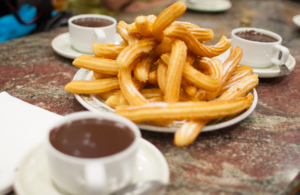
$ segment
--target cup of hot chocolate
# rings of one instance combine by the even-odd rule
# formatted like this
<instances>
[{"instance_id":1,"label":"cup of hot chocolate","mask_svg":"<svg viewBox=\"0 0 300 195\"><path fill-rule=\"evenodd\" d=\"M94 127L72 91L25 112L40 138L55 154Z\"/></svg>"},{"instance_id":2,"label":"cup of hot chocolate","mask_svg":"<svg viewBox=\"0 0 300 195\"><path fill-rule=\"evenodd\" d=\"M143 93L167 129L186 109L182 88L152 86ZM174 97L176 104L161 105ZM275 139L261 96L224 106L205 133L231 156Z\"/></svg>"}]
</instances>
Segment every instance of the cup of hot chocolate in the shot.
<instances>
[{"instance_id":1,"label":"cup of hot chocolate","mask_svg":"<svg viewBox=\"0 0 300 195\"><path fill-rule=\"evenodd\" d=\"M70 38L73 47L77 50L84 53L92 53L92 44L95 42L100 43L104 43L113 44L115 41L116 31L116 27L117 23L115 19L109 16L96 14L82 14L84 15L79 15L72 17L68 20Z\"/></svg>"},{"instance_id":2,"label":"cup of hot chocolate","mask_svg":"<svg viewBox=\"0 0 300 195\"><path fill-rule=\"evenodd\" d=\"M62 120L53 125L49 131L46 138L46 147L48 159L48 163L51 177L53 182L63 193L75 195L105 195L113 192L127 185L132 179L134 172L136 155L141 137L139 129L135 124L124 117L109 113L80 112L65 116Z\"/></svg>"},{"instance_id":3,"label":"cup of hot chocolate","mask_svg":"<svg viewBox=\"0 0 300 195\"><path fill-rule=\"evenodd\" d=\"M255 28L238 28L231 31L232 46L239 46L243 51L243 56L241 60L240 64L250 66L254 68L268 68L274 64L279 65L285 64L288 59L289 55L289 49L281 45L282 41L282 37L275 33L267 30Z\"/></svg>"}]
</instances>

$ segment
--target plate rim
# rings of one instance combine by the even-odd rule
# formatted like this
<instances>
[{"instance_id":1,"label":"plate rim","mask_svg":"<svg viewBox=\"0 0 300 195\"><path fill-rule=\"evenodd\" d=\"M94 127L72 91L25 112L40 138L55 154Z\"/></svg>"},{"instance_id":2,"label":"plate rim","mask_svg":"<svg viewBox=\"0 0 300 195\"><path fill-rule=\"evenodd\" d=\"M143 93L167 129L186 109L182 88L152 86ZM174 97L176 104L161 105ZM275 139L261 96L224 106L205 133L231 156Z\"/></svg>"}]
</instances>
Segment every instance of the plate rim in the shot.
<instances>
[{"instance_id":1,"label":"plate rim","mask_svg":"<svg viewBox=\"0 0 300 195\"><path fill-rule=\"evenodd\" d=\"M257 104L258 100L258 95L254 87L253 91L254 99L252 104L249 109L240 115L230 120L221 123L203 127L202 132L208 132L218 130L223 128L228 127L241 121L250 115L254 110ZM165 133L175 133L178 128L174 127L162 127L153 125L143 124L136 123L137 126L142 130ZM94 112L102 112L102 111L95 108L81 97L82 96L87 96L85 95L74 94L75 97L79 103L87 109ZM86 69L80 68L82 69L79 69L75 75L74 74L73 80L78 80L77 78L81 71L88 71L87 76L87 78L89 73L90 75L92 71L90 71ZM99 100L95 102L102 104L99 106L104 107L109 107L109 109L105 108L110 112L114 112L114 109L111 108ZM92 98L96 98L95 95L90 94L86 95Z\"/></svg>"},{"instance_id":2,"label":"plate rim","mask_svg":"<svg viewBox=\"0 0 300 195\"><path fill-rule=\"evenodd\" d=\"M159 180L161 181L167 185L170 181L170 170L167 162L166 159L160 150L150 142L149 141L142 138L141 139L140 145L138 150L139 150L143 147L145 147L144 151L149 150L154 154L156 158L158 163L161 164L161 167L163 171L159 175L161 179ZM37 153L43 151L41 150L45 150L42 152L46 152L46 150L43 144L44 143L39 143L34 147L23 157L18 166L18 171L16 171L15 176L15 180L13 186L13 188L18 195L28 195L30 194L26 194L25 190L22 186L22 181L21 183L22 177L21 179L22 175L20 170L23 170L23 167L28 159L31 155L37 155ZM64 195L61 193L59 193L59 195Z\"/></svg>"}]
</instances>

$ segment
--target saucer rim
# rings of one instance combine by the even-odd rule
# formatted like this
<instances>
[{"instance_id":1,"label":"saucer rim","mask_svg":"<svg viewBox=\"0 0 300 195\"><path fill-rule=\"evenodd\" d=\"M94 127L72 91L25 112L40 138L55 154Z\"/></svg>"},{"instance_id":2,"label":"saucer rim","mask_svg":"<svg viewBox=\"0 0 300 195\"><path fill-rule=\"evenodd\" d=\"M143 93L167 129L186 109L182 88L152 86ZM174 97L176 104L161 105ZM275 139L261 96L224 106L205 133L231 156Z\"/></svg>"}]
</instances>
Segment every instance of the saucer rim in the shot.
<instances>
[{"instance_id":1,"label":"saucer rim","mask_svg":"<svg viewBox=\"0 0 300 195\"><path fill-rule=\"evenodd\" d=\"M93 53L86 53L80 52L72 48L72 45L71 45L69 32L64 32L66 33L62 33L53 38L51 42L51 46L55 53L57 53L59 55L69 59L74 59L82 55L93 55ZM71 48L73 52L75 52L76 53L72 54L69 52L64 51L64 50L59 47L57 42L60 42L62 40L69 40L67 45ZM120 37L119 33L116 33L116 39L120 39ZM65 37L67 38L64 38Z\"/></svg>"},{"instance_id":2,"label":"saucer rim","mask_svg":"<svg viewBox=\"0 0 300 195\"><path fill-rule=\"evenodd\" d=\"M224 6L222 8L212 9L208 7L204 6L202 8L200 7L195 6L195 4L192 4L188 2L185 0L182 1L186 4L188 10L204 12L212 12L210 13L217 12L223 12L229 10L232 6L232 4L230 0L221 0L218 4L224 3Z\"/></svg>"},{"instance_id":3,"label":"saucer rim","mask_svg":"<svg viewBox=\"0 0 300 195\"><path fill-rule=\"evenodd\" d=\"M164 156L160 150L150 142L142 138L141 137L141 142L138 150L143 147L145 147L149 149L154 155L158 161L161 167L160 168L164 171L159 173L160 177L161 175L160 181L167 185L170 181L170 172L168 164L165 157ZM39 143L41 144L38 144L29 151L22 159L19 164L18 169L15 174L15 178L14 183L12 187L16 194L19 195L28 195L22 186L22 179L20 173L20 171L23 167L28 159L30 155L37 155L37 153L41 150L45 150L42 152L47 152L43 143ZM64 195L61 193L57 194L60 195Z\"/></svg>"}]
</instances>

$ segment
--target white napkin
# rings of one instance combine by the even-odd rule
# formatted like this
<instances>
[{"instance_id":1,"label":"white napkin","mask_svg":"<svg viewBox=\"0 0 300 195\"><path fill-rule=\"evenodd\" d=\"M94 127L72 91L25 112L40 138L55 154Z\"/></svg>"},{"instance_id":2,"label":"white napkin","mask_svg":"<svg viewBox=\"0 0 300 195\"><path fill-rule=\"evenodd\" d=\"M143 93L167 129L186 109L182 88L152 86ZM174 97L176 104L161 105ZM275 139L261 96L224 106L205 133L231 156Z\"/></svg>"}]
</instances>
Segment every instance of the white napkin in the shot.
<instances>
[{"instance_id":1,"label":"white napkin","mask_svg":"<svg viewBox=\"0 0 300 195\"><path fill-rule=\"evenodd\" d=\"M7 92L2 92L0 95L0 195L10 191L13 185L14 173L21 159L37 144L44 141L46 138L46 132L50 128L52 123L62 118L62 116L56 114L30 104L11 96Z\"/></svg>"}]
</instances>

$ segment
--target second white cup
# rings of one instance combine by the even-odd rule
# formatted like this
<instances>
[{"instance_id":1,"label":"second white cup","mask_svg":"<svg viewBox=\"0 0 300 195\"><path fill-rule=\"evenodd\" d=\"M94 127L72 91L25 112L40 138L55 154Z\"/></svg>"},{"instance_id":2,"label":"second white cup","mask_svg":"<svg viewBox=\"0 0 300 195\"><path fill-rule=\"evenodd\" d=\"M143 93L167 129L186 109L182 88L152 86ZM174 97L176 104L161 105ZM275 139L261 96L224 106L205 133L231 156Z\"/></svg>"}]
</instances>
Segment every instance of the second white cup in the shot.
<instances>
[{"instance_id":1,"label":"second white cup","mask_svg":"<svg viewBox=\"0 0 300 195\"><path fill-rule=\"evenodd\" d=\"M96 14L85 14L83 15L79 15L72 17L68 20L70 38L72 44L75 49L81 52L86 53L92 53L92 45L94 42L101 43L107 43L111 44L115 43L117 21L113 18L109 16ZM84 24L84 20L88 22L88 20L94 20L96 24L91 26ZM97 24L98 20L98 26Z\"/></svg>"},{"instance_id":2,"label":"second white cup","mask_svg":"<svg viewBox=\"0 0 300 195\"><path fill-rule=\"evenodd\" d=\"M288 60L289 54L289 50L285 47L281 45L282 41L282 37L275 33L267 30L255 28L238 28L231 31L232 46L236 46L240 47L243 51L243 56L241 60L240 64L250 66L256 68L267 68L275 64L279 65L284 64ZM249 32L252 31L261 35L265 35L276 40L273 42L264 42L248 40L244 38L238 37L237 33L245 32ZM281 57L279 56L279 52L281 52Z\"/></svg>"}]
</instances>

